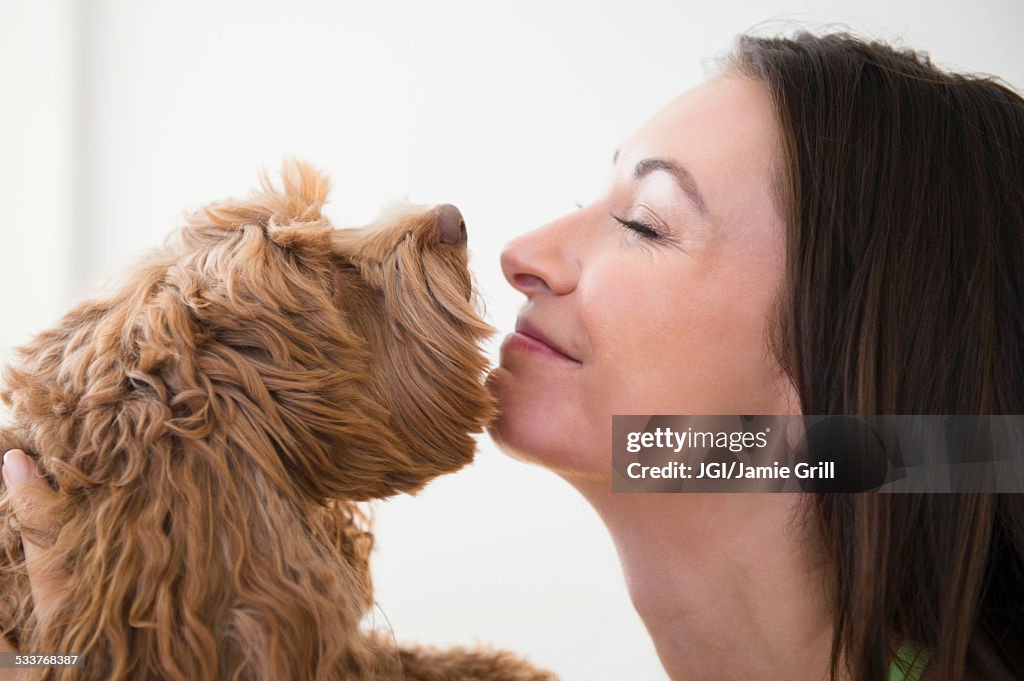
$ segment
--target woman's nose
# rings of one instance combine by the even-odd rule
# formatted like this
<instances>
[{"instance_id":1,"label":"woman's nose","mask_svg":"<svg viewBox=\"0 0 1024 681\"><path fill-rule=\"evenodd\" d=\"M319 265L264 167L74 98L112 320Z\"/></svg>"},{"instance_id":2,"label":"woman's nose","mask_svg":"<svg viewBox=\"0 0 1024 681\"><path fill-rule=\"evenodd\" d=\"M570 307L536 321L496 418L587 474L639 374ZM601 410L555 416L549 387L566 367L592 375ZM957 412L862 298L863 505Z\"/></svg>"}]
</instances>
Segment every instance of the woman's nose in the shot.
<instances>
[{"instance_id":1,"label":"woman's nose","mask_svg":"<svg viewBox=\"0 0 1024 681\"><path fill-rule=\"evenodd\" d=\"M501 264L504 276L513 287L528 296L544 292L550 292L557 295L565 295L575 289L579 273L579 263L571 246L571 241L558 221L516 238L507 244L501 255Z\"/></svg>"}]
</instances>

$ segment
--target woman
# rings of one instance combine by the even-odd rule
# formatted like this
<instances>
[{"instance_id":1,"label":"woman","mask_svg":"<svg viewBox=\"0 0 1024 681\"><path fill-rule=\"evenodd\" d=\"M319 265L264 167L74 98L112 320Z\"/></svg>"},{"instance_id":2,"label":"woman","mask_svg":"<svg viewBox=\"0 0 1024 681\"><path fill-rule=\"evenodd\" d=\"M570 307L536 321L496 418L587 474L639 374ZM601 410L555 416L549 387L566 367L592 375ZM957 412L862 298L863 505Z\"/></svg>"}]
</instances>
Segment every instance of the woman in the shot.
<instances>
[{"instance_id":1,"label":"woman","mask_svg":"<svg viewBox=\"0 0 1024 681\"><path fill-rule=\"evenodd\" d=\"M567 479L595 506L616 541L631 596L672 679L1024 679L1024 501L1019 495L618 495L610 493L611 414L1024 414L1024 100L996 82L944 74L919 57L841 35L790 39L742 38L723 73L680 97L631 137L616 153L613 181L604 195L578 211L510 243L501 260L507 278L528 300L490 381L504 411L492 434L510 454L547 466ZM32 478L29 461L16 453L8 455L3 474L28 515L33 495L49 493ZM35 593L44 604L53 575L31 562L35 551L25 538Z\"/></svg>"},{"instance_id":2,"label":"woman","mask_svg":"<svg viewBox=\"0 0 1024 681\"><path fill-rule=\"evenodd\" d=\"M678 98L618 149L611 186L597 201L508 245L502 262L507 280L529 298L491 380L504 412L492 433L505 450L558 471L593 504L614 537L633 600L672 679L818 679L884 679L898 652L927 666L923 679L1024 679L1024 500L1018 495L635 495L611 493L611 414L1021 414L1024 402L1024 100L996 82L945 74L915 55L841 36L798 36L791 40L742 38L724 73Z\"/></svg>"}]
</instances>

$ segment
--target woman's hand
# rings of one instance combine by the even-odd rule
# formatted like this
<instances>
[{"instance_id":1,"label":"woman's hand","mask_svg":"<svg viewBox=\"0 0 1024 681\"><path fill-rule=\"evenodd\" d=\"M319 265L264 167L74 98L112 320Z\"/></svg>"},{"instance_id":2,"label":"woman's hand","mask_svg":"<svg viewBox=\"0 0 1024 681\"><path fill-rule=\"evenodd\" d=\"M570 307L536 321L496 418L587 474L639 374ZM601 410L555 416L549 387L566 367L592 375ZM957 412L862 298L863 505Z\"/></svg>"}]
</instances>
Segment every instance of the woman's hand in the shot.
<instances>
[{"instance_id":1,"label":"woman's hand","mask_svg":"<svg viewBox=\"0 0 1024 681\"><path fill-rule=\"evenodd\" d=\"M2 472L16 515L23 526L45 527L49 524L46 518L40 517L37 510L41 502L55 493L38 473L34 462L21 450L11 450L4 454ZM63 574L59 571L45 566L40 559L41 547L23 534L22 539L35 612L40 620L44 619L47 606L52 603L52 594L63 578ZM0 681L7 681L19 678L19 670L0 668ZM0 652L15 652L16 650L6 638L0 637Z\"/></svg>"}]
</instances>

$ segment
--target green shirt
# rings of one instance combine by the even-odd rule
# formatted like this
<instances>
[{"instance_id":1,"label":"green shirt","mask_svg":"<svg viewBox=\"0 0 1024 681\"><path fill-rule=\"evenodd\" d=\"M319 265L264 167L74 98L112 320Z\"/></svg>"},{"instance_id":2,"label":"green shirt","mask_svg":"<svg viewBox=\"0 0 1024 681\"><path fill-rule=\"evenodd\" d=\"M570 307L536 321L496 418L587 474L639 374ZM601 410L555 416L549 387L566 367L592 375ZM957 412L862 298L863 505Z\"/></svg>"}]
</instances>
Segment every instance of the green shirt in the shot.
<instances>
[{"instance_id":1,"label":"green shirt","mask_svg":"<svg viewBox=\"0 0 1024 681\"><path fill-rule=\"evenodd\" d=\"M930 651L924 648L910 644L904 644L898 651L889 673L889 681L919 681L930 656Z\"/></svg>"}]
</instances>

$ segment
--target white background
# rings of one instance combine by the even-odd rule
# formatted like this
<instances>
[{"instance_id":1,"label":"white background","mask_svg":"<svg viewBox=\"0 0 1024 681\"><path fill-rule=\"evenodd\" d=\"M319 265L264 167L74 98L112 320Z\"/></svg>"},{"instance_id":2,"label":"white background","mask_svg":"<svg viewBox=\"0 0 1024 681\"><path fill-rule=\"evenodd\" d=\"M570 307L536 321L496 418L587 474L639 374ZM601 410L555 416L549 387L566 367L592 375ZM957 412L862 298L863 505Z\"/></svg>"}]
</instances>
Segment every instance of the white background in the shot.
<instances>
[{"instance_id":1,"label":"white background","mask_svg":"<svg viewBox=\"0 0 1024 681\"><path fill-rule=\"evenodd\" d=\"M702 60L725 52L739 31L784 32L796 23L837 27L927 50L941 66L997 74L1019 89L1024 85L1024 4L1017 0L774 2L485 2L175 2L4 0L0 3L0 265L0 353L49 325L80 296L176 226L181 209L250 191L260 167L275 168L285 155L298 154L330 173L334 188L328 213L338 225L366 222L390 198L456 203L467 218L473 264L491 322L506 333L522 300L503 280L497 267L500 248L513 236L543 224L594 195L609 169L612 152L631 130L679 92L703 79ZM483 439L476 464L421 493L379 504L375 566L379 626L389 622L399 640L443 644L487 642L522 652L570 680L663 680L665 675L626 594L613 547L597 517L569 486L542 469L511 461Z\"/></svg>"}]
</instances>

